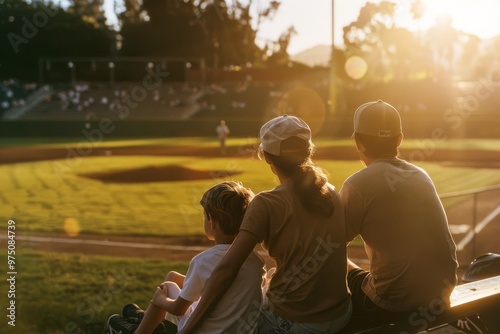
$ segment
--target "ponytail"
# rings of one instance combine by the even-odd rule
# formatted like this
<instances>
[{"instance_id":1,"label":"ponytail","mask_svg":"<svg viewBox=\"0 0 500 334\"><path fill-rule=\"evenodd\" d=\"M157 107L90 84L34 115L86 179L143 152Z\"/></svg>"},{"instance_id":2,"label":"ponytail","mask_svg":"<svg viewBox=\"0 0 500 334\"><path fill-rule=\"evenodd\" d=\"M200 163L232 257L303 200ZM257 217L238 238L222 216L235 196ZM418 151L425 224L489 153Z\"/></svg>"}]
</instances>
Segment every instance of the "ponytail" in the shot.
<instances>
[{"instance_id":1,"label":"ponytail","mask_svg":"<svg viewBox=\"0 0 500 334\"><path fill-rule=\"evenodd\" d=\"M332 195L328 186L328 178L324 171L319 167L315 165L311 159L314 149L309 143L297 137L291 137L282 141L281 145L280 156L274 155L264 152L265 157L272 162L275 167L279 169L282 174L292 179L294 191L304 207L308 212L325 217L331 216L334 211L334 205L332 201Z\"/></svg>"},{"instance_id":2,"label":"ponytail","mask_svg":"<svg viewBox=\"0 0 500 334\"><path fill-rule=\"evenodd\" d=\"M300 167L300 171L293 179L294 188L306 210L313 213L316 213L321 216L328 217L332 215L334 211L334 208L332 200L332 196L327 184L328 180L326 175L320 167L316 166L310 161Z\"/></svg>"}]
</instances>

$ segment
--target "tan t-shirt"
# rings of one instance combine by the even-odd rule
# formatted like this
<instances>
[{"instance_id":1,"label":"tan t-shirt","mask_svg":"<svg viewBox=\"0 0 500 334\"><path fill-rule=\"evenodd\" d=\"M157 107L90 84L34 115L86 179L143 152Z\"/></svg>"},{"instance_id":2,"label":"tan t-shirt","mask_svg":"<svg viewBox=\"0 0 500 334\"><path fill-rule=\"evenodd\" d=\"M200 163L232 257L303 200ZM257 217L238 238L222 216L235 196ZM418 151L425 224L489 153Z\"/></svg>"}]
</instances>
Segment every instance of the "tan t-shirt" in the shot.
<instances>
[{"instance_id":1,"label":"tan t-shirt","mask_svg":"<svg viewBox=\"0 0 500 334\"><path fill-rule=\"evenodd\" d=\"M423 307L430 307L432 303L443 301L443 307L449 304L449 295L456 282L456 248L449 230L446 215L431 179L424 170L403 160L394 158L377 159L367 167L349 177L345 182L340 192L346 213L346 230L348 242L358 235L363 238L367 255L370 261L370 275L365 278L362 289L373 302L380 307L393 312L411 311Z\"/></svg>"},{"instance_id":2,"label":"tan t-shirt","mask_svg":"<svg viewBox=\"0 0 500 334\"><path fill-rule=\"evenodd\" d=\"M270 191L259 193L251 202L246 212L241 228L257 236L277 264L277 270L271 281L267 296L271 310L277 315L290 320L300 322L321 322L333 320L345 313L348 307L350 298L346 282L346 246L344 220L344 214L339 195L330 184L335 209L332 217L326 218L307 212L293 191L291 182L287 181Z\"/></svg>"}]
</instances>

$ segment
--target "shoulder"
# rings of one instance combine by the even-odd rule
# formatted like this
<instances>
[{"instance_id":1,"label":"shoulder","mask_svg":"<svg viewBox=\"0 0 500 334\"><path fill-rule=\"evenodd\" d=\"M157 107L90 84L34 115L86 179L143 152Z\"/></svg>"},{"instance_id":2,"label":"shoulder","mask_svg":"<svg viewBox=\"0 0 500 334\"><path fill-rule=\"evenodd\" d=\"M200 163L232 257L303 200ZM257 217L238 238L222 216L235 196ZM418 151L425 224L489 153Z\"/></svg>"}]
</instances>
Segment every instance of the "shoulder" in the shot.
<instances>
[{"instance_id":1,"label":"shoulder","mask_svg":"<svg viewBox=\"0 0 500 334\"><path fill-rule=\"evenodd\" d=\"M255 203L260 205L265 204L269 202L279 198L280 196L277 194L276 189L263 191L255 195L255 196L250 203L250 204Z\"/></svg>"},{"instance_id":2,"label":"shoulder","mask_svg":"<svg viewBox=\"0 0 500 334\"><path fill-rule=\"evenodd\" d=\"M271 190L268 190L258 193L250 203L249 207L251 206L269 210L269 211L273 211L280 207L285 206L290 202L290 197L293 193L286 184L282 184Z\"/></svg>"},{"instance_id":3,"label":"shoulder","mask_svg":"<svg viewBox=\"0 0 500 334\"><path fill-rule=\"evenodd\" d=\"M373 172L368 170L368 166L354 173L345 179L343 187L342 185L342 189L343 188L347 185L352 185L362 181L366 178L370 178L370 175L373 175Z\"/></svg>"},{"instance_id":4,"label":"shoulder","mask_svg":"<svg viewBox=\"0 0 500 334\"><path fill-rule=\"evenodd\" d=\"M194 256L191 260L190 265L193 264L205 264L214 261L212 260L220 257L220 258L224 256L227 251L229 247L229 245L216 245Z\"/></svg>"}]
</instances>

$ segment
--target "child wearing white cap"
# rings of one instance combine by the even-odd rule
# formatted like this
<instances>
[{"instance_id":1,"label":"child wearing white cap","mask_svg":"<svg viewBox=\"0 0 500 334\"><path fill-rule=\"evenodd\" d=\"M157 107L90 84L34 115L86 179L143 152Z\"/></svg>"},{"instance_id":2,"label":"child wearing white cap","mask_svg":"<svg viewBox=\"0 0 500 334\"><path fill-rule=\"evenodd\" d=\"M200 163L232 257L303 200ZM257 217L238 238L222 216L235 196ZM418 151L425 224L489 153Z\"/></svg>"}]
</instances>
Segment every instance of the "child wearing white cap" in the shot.
<instances>
[{"instance_id":1,"label":"child wearing white cap","mask_svg":"<svg viewBox=\"0 0 500 334\"><path fill-rule=\"evenodd\" d=\"M224 293L225 288L231 284L241 265L256 244L260 243L276 261L277 267L266 294L267 299L259 318L259 333L281 332L292 333L337 333L348 323L351 313L350 295L346 283L346 245L344 223L344 213L339 196L322 171L311 159L314 149L309 126L297 117L284 115L270 120L260 130L262 155L281 183L274 189L257 194L246 211L239 233L228 252L213 272L204 292L204 296L181 333L191 333L214 307Z\"/></svg>"}]
</instances>

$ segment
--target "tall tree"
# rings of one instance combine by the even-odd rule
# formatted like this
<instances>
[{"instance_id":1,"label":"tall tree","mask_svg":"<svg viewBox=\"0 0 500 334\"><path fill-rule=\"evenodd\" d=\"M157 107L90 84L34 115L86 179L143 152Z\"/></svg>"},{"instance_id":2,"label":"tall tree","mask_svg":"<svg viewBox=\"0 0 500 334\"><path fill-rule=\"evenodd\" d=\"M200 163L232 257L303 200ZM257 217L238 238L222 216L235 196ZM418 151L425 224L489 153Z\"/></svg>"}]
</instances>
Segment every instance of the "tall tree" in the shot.
<instances>
[{"instance_id":1,"label":"tall tree","mask_svg":"<svg viewBox=\"0 0 500 334\"><path fill-rule=\"evenodd\" d=\"M228 4L225 0L174 0L170 1L144 0L141 5L138 1L126 0L124 11L118 14L122 25L121 33L124 39L122 55L204 57L210 66L218 67L232 65L244 66L248 64L257 65L263 61L263 50L257 46L256 41L257 30L261 22L272 17L279 7L279 1L271 1L267 7L259 10L252 17L254 1L234 1ZM257 22L253 27L251 22Z\"/></svg>"},{"instance_id":2,"label":"tall tree","mask_svg":"<svg viewBox=\"0 0 500 334\"><path fill-rule=\"evenodd\" d=\"M71 0L71 5L69 9L70 14L72 12L87 22L101 27L104 27L106 24L106 18L103 7L104 0Z\"/></svg>"},{"instance_id":3,"label":"tall tree","mask_svg":"<svg viewBox=\"0 0 500 334\"><path fill-rule=\"evenodd\" d=\"M124 0L121 2L114 0L114 10L115 14L119 21L121 27L127 24L138 24L144 20L144 13L141 7L142 1L138 0Z\"/></svg>"},{"instance_id":4,"label":"tall tree","mask_svg":"<svg viewBox=\"0 0 500 334\"><path fill-rule=\"evenodd\" d=\"M74 12L67 11L51 2L28 2L21 0L5 0L0 2L0 31L5 32L0 41L0 77L20 77L36 81L39 58L62 57L105 56L110 54L113 40L113 36L107 28L101 26L95 22L90 22Z\"/></svg>"},{"instance_id":5,"label":"tall tree","mask_svg":"<svg viewBox=\"0 0 500 334\"><path fill-rule=\"evenodd\" d=\"M368 3L361 9L358 19L344 28L344 40L348 57L352 55L360 56L367 62L368 70L364 80L370 82L385 82L395 80L409 80L429 76L433 69L432 64L431 51L420 37L405 28L399 27L395 24L396 2L383 1L377 4ZM411 13L415 19L421 18L423 9L420 2L416 1L411 8Z\"/></svg>"},{"instance_id":6,"label":"tall tree","mask_svg":"<svg viewBox=\"0 0 500 334\"><path fill-rule=\"evenodd\" d=\"M283 33L282 33L278 41L275 43L272 55L268 58L268 62L272 65L277 66L287 66L289 62L289 55L287 50L290 43L292 37L297 34L297 32L294 27L295 26L291 26Z\"/></svg>"}]
</instances>

